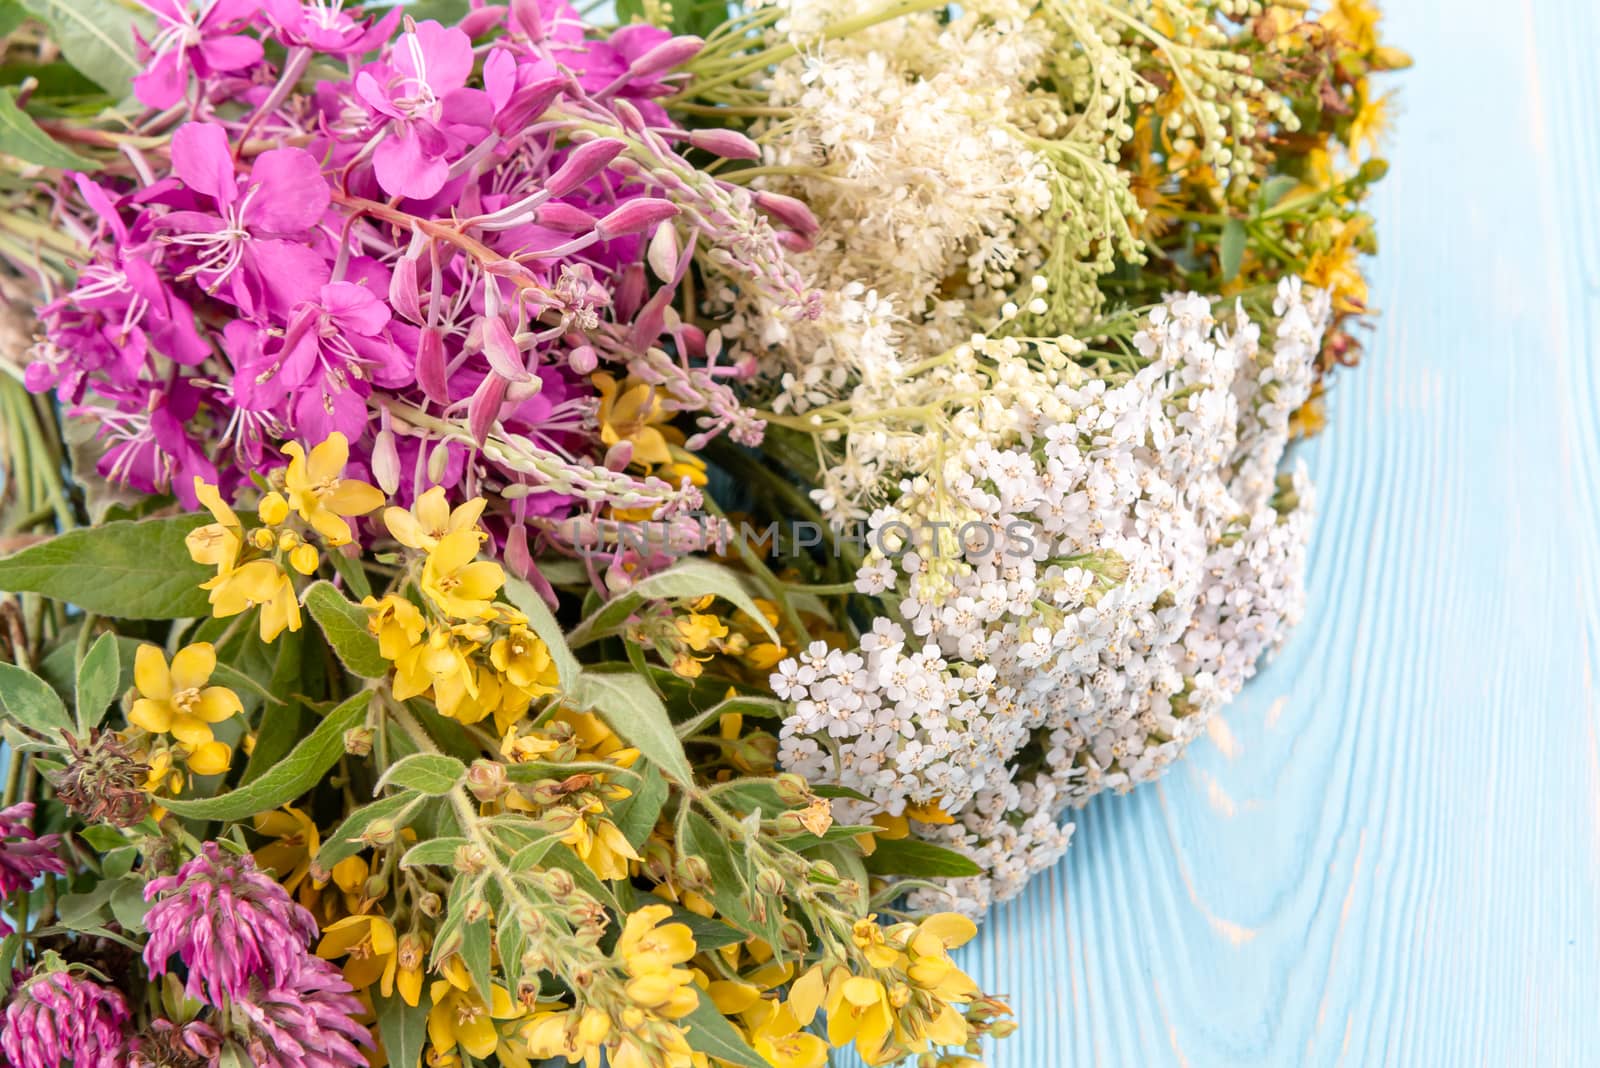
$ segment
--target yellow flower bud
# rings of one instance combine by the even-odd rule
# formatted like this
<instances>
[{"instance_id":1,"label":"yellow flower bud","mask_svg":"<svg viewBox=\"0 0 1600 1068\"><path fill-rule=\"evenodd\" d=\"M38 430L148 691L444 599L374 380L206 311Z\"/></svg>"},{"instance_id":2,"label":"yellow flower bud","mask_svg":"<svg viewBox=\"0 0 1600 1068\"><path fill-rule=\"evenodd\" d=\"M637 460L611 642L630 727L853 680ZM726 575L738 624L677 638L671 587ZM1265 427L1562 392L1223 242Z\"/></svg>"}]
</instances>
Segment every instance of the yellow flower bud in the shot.
<instances>
[{"instance_id":1,"label":"yellow flower bud","mask_svg":"<svg viewBox=\"0 0 1600 1068\"><path fill-rule=\"evenodd\" d=\"M308 544L301 544L290 553L289 558L291 564L300 574L309 576L315 573L319 565L319 555L316 549Z\"/></svg>"},{"instance_id":2,"label":"yellow flower bud","mask_svg":"<svg viewBox=\"0 0 1600 1068\"><path fill-rule=\"evenodd\" d=\"M285 521L290 513L287 501L280 493L273 491L262 498L258 508L258 515L262 523L271 526L275 526Z\"/></svg>"}]
</instances>

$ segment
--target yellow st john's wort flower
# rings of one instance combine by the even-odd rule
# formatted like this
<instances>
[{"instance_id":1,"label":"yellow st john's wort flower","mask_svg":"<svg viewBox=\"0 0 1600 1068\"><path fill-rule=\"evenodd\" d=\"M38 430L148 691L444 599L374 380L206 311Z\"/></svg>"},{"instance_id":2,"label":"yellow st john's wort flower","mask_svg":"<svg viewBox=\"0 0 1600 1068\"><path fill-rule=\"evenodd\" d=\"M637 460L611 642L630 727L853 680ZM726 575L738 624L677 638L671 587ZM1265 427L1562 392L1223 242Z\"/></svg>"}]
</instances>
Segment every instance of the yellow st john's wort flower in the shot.
<instances>
[{"instance_id":1,"label":"yellow st john's wort flower","mask_svg":"<svg viewBox=\"0 0 1600 1068\"><path fill-rule=\"evenodd\" d=\"M429 553L423 567L420 584L423 591L443 613L452 618L462 620L491 619L495 614L493 599L505 581L504 571L497 562L476 560L483 536L474 530L459 530L443 536Z\"/></svg>"},{"instance_id":2,"label":"yellow st john's wort flower","mask_svg":"<svg viewBox=\"0 0 1600 1068\"><path fill-rule=\"evenodd\" d=\"M445 536L462 531L475 531L487 501L480 497L469 500L452 510L448 505L444 489L436 485L421 495L409 510L393 506L385 510L383 517L390 534L403 545L416 550L431 551Z\"/></svg>"},{"instance_id":3,"label":"yellow st john's wort flower","mask_svg":"<svg viewBox=\"0 0 1600 1068\"><path fill-rule=\"evenodd\" d=\"M559 685L559 678L547 644L524 625L513 625L509 629L506 637L495 641L490 649L490 662L512 685L532 696L541 696L557 692Z\"/></svg>"},{"instance_id":4,"label":"yellow st john's wort flower","mask_svg":"<svg viewBox=\"0 0 1600 1068\"><path fill-rule=\"evenodd\" d=\"M215 651L211 643L197 643L180 650L173 658L170 668L160 648L150 644L141 645L136 653L134 679L139 695L129 713L129 722L152 733L169 734L195 751L214 742L211 725L222 722L243 710L237 695L228 687L207 685L216 665Z\"/></svg>"},{"instance_id":5,"label":"yellow st john's wort flower","mask_svg":"<svg viewBox=\"0 0 1600 1068\"><path fill-rule=\"evenodd\" d=\"M685 923L660 923L673 913L670 905L646 905L628 916L613 952L631 977L625 989L636 1004L675 1020L694 1011L699 998L692 971L676 966L692 959L697 951L692 932Z\"/></svg>"},{"instance_id":6,"label":"yellow st john's wort flower","mask_svg":"<svg viewBox=\"0 0 1600 1068\"><path fill-rule=\"evenodd\" d=\"M428 1017L429 1040L438 1051L449 1052L459 1044L471 1056L482 1059L494 1054L503 1041L495 1020L517 1020L525 1014L503 987L492 986L487 1001L477 992L459 959L454 957L444 970L445 978L434 982L430 989L433 1004Z\"/></svg>"},{"instance_id":7,"label":"yellow st john's wort flower","mask_svg":"<svg viewBox=\"0 0 1600 1068\"><path fill-rule=\"evenodd\" d=\"M775 1068L824 1068L829 1058L829 1045L821 1037L802 1030L792 1009L775 1001L760 999L742 1013L742 1019L747 1029L750 1043L756 1052Z\"/></svg>"},{"instance_id":8,"label":"yellow st john's wort flower","mask_svg":"<svg viewBox=\"0 0 1600 1068\"><path fill-rule=\"evenodd\" d=\"M398 965L398 940L393 926L387 917L381 915L364 914L347 917L327 926L316 950L317 956L330 960L342 956L347 958L342 970L346 980L354 990L362 990L381 980L380 991L386 998L393 995Z\"/></svg>"},{"instance_id":9,"label":"yellow st john's wort flower","mask_svg":"<svg viewBox=\"0 0 1600 1068\"><path fill-rule=\"evenodd\" d=\"M354 536L347 518L365 515L383 505L385 498L379 489L363 481L342 477L349 455L348 442L342 433L336 431L307 455L300 443L292 442L284 446L283 453L291 458L284 475L289 506L299 513L300 517L335 547L348 544Z\"/></svg>"}]
</instances>

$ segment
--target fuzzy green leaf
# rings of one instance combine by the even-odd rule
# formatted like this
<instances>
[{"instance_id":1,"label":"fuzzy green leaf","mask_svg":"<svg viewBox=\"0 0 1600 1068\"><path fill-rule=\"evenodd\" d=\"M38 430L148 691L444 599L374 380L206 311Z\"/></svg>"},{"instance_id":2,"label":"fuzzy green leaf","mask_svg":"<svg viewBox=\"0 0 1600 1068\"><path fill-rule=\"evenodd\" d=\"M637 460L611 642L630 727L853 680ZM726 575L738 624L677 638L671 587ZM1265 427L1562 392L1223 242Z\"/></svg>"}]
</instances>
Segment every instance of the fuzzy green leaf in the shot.
<instances>
[{"instance_id":1,"label":"fuzzy green leaf","mask_svg":"<svg viewBox=\"0 0 1600 1068\"><path fill-rule=\"evenodd\" d=\"M454 864L456 851L461 847L469 844L466 839L458 837L442 837L421 842L409 850L400 861L402 867L435 866L450 866Z\"/></svg>"},{"instance_id":2,"label":"fuzzy green leaf","mask_svg":"<svg viewBox=\"0 0 1600 1068\"><path fill-rule=\"evenodd\" d=\"M283 759L250 783L213 798L163 801L163 806L180 815L197 818L223 820L243 819L255 813L274 809L294 800L318 783L344 752L344 734L364 721L371 691L363 691L334 708L321 723Z\"/></svg>"},{"instance_id":3,"label":"fuzzy green leaf","mask_svg":"<svg viewBox=\"0 0 1600 1068\"><path fill-rule=\"evenodd\" d=\"M60 742L60 731L72 729L72 721L61 698L44 680L15 665L0 663L0 704L11 719L22 725L45 735L53 742Z\"/></svg>"},{"instance_id":4,"label":"fuzzy green leaf","mask_svg":"<svg viewBox=\"0 0 1600 1068\"><path fill-rule=\"evenodd\" d=\"M648 601L691 600L711 595L727 600L755 620L776 643L779 636L756 606L735 573L726 568L706 560L690 558L681 561L666 570L642 580L625 592L609 600L573 631L569 638L571 645L576 647L613 633L643 604Z\"/></svg>"},{"instance_id":5,"label":"fuzzy green leaf","mask_svg":"<svg viewBox=\"0 0 1600 1068\"><path fill-rule=\"evenodd\" d=\"M454 757L442 754L418 753L403 758L392 765L381 777L374 790L375 794L386 786L405 788L430 796L441 796L453 789L464 777L467 769L463 763Z\"/></svg>"},{"instance_id":6,"label":"fuzzy green leaf","mask_svg":"<svg viewBox=\"0 0 1600 1068\"><path fill-rule=\"evenodd\" d=\"M1229 219L1222 229L1219 250L1219 257L1223 282L1231 282L1237 278L1240 272L1248 238L1248 234L1244 223L1237 219Z\"/></svg>"},{"instance_id":7,"label":"fuzzy green leaf","mask_svg":"<svg viewBox=\"0 0 1600 1068\"><path fill-rule=\"evenodd\" d=\"M656 764L666 776L682 784L693 782L693 774L665 706L646 681L638 675L588 671L580 677L574 698L580 708L597 712L619 736L638 749L646 759Z\"/></svg>"},{"instance_id":8,"label":"fuzzy green leaf","mask_svg":"<svg viewBox=\"0 0 1600 1068\"><path fill-rule=\"evenodd\" d=\"M529 627L546 643L563 688L569 692L575 689L582 670L569 649L563 629L537 591L525 581L509 575L503 592L511 604L529 618Z\"/></svg>"},{"instance_id":9,"label":"fuzzy green leaf","mask_svg":"<svg viewBox=\"0 0 1600 1068\"><path fill-rule=\"evenodd\" d=\"M380 654L378 642L367 628L369 612L345 598L330 582L322 580L309 585L301 600L321 628L330 645L346 668L362 677L376 679L387 677L391 664Z\"/></svg>"},{"instance_id":10,"label":"fuzzy green leaf","mask_svg":"<svg viewBox=\"0 0 1600 1068\"><path fill-rule=\"evenodd\" d=\"M432 1004L425 983L417 1006L409 1006L398 994L388 997L374 995L372 999L379 1032L390 1065L394 1068L420 1068L423 1049L427 1038L427 1020Z\"/></svg>"},{"instance_id":11,"label":"fuzzy green leaf","mask_svg":"<svg viewBox=\"0 0 1600 1068\"><path fill-rule=\"evenodd\" d=\"M361 837L372 824L381 819L394 820L398 831L405 810L420 799L421 795L412 791L406 791L379 800L356 809L327 837L316 856L315 863L321 868L329 870L340 861L366 848Z\"/></svg>"},{"instance_id":12,"label":"fuzzy green leaf","mask_svg":"<svg viewBox=\"0 0 1600 1068\"><path fill-rule=\"evenodd\" d=\"M117 521L68 532L0 560L0 590L8 592L35 592L100 615L121 619L174 619L210 615L207 593L198 587L213 573L190 559L184 540L189 532L204 524L210 517L192 515L136 521Z\"/></svg>"},{"instance_id":13,"label":"fuzzy green leaf","mask_svg":"<svg viewBox=\"0 0 1600 1068\"><path fill-rule=\"evenodd\" d=\"M121 669L117 637L109 632L101 635L90 648L78 668L75 686L75 701L80 734L87 735L89 729L99 724L111 702L116 697Z\"/></svg>"},{"instance_id":14,"label":"fuzzy green leaf","mask_svg":"<svg viewBox=\"0 0 1600 1068\"><path fill-rule=\"evenodd\" d=\"M681 1020L688 1026L687 1038L692 1048L713 1058L743 1068L769 1068L768 1062L752 1049L717 1010L709 996L702 995L695 1010Z\"/></svg>"}]
</instances>

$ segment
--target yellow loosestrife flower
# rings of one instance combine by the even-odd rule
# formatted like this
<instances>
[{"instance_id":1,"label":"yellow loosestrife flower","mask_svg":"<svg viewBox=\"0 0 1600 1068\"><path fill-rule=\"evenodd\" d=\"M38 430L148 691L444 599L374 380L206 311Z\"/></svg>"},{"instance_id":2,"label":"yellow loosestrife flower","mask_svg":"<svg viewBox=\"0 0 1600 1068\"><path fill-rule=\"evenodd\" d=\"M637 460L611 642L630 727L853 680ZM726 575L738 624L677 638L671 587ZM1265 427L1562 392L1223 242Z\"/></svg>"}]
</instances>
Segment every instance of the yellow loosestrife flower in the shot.
<instances>
[{"instance_id":1,"label":"yellow loosestrife flower","mask_svg":"<svg viewBox=\"0 0 1600 1068\"><path fill-rule=\"evenodd\" d=\"M431 551L445 535L463 531L475 531L487 501L483 498L474 498L453 509L449 508L443 487L434 486L421 495L409 511L398 507L391 507L385 510L383 517L390 534L403 545L416 550Z\"/></svg>"},{"instance_id":2,"label":"yellow loosestrife flower","mask_svg":"<svg viewBox=\"0 0 1600 1068\"><path fill-rule=\"evenodd\" d=\"M354 990L364 990L379 981L383 997L393 996L398 966L398 941L395 930L388 918L381 915L363 914L347 917L327 926L316 950L317 956L330 960L342 956L347 958L343 971L344 977Z\"/></svg>"},{"instance_id":3,"label":"yellow loosestrife flower","mask_svg":"<svg viewBox=\"0 0 1600 1068\"><path fill-rule=\"evenodd\" d=\"M211 726L243 711L239 697L228 687L206 685L216 666L215 650L210 643L196 643L181 650L174 656L170 668L159 646L142 644L136 654L134 673L138 696L127 717L132 724L155 734L170 734L183 745L190 768L198 774L216 774L227 768L231 753L227 745L214 740Z\"/></svg>"},{"instance_id":4,"label":"yellow loosestrife flower","mask_svg":"<svg viewBox=\"0 0 1600 1068\"><path fill-rule=\"evenodd\" d=\"M495 1053L502 1040L494 1020L518 1020L524 1013L501 986L492 986L487 1002L476 990L457 956L444 969L445 978L434 982L430 989L433 1004L428 1017L429 1040L437 1051L448 1053L458 1046L474 1057L484 1059Z\"/></svg>"},{"instance_id":5,"label":"yellow loosestrife flower","mask_svg":"<svg viewBox=\"0 0 1600 1068\"><path fill-rule=\"evenodd\" d=\"M445 615L458 620L486 620L496 617L493 599L506 580L504 572L498 563L476 560L482 538L476 530L460 530L444 535L429 552L422 570L420 585L424 593Z\"/></svg>"},{"instance_id":6,"label":"yellow loosestrife flower","mask_svg":"<svg viewBox=\"0 0 1600 1068\"><path fill-rule=\"evenodd\" d=\"M289 507L298 512L301 518L326 539L330 546L339 547L351 542L353 534L347 518L365 515L383 505L385 498L380 489L359 480L343 478L343 472L349 456L348 442L343 434L336 431L307 455L298 443L292 442L284 446L283 453L291 458L284 477Z\"/></svg>"}]
</instances>

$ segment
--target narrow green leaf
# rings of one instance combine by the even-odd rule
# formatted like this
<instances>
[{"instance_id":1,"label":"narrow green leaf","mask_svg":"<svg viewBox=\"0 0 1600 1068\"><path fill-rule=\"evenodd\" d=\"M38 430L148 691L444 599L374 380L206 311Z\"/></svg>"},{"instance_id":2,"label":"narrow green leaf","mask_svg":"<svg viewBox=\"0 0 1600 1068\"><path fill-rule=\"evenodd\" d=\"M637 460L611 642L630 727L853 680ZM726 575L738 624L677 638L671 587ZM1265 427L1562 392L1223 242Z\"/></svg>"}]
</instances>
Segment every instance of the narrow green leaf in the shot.
<instances>
[{"instance_id":1,"label":"narrow green leaf","mask_svg":"<svg viewBox=\"0 0 1600 1068\"><path fill-rule=\"evenodd\" d=\"M1247 231L1244 223L1237 219L1229 219L1221 232L1219 256L1223 282L1231 282L1237 278L1241 268L1248 237Z\"/></svg>"},{"instance_id":2,"label":"narrow green leaf","mask_svg":"<svg viewBox=\"0 0 1600 1068\"><path fill-rule=\"evenodd\" d=\"M368 629L368 611L349 601L329 582L322 580L309 585L302 597L303 603L322 629L325 636L345 667L361 677L376 679L389 675L390 663L381 656L378 643Z\"/></svg>"},{"instance_id":3,"label":"narrow green leaf","mask_svg":"<svg viewBox=\"0 0 1600 1068\"><path fill-rule=\"evenodd\" d=\"M751 1048L727 1020L716 1009L709 996L702 994L696 1008L681 1021L688 1026L687 1038L692 1048L713 1058L741 1068L770 1068L768 1062Z\"/></svg>"},{"instance_id":4,"label":"narrow green leaf","mask_svg":"<svg viewBox=\"0 0 1600 1068\"><path fill-rule=\"evenodd\" d=\"M864 862L868 872L880 875L899 875L924 878L939 877L955 878L979 875L983 870L971 859L950 849L914 838L896 839L878 838L874 852Z\"/></svg>"},{"instance_id":5,"label":"narrow green leaf","mask_svg":"<svg viewBox=\"0 0 1600 1068\"><path fill-rule=\"evenodd\" d=\"M0 37L7 36L20 26L27 19L28 14L16 0L0 0Z\"/></svg>"},{"instance_id":6,"label":"narrow green leaf","mask_svg":"<svg viewBox=\"0 0 1600 1068\"><path fill-rule=\"evenodd\" d=\"M380 1037L391 1068L420 1068L422 1055L427 1036L427 1020L432 1003L425 983L417 1007L410 1006L397 994L391 997L373 996L372 1001Z\"/></svg>"},{"instance_id":7,"label":"narrow green leaf","mask_svg":"<svg viewBox=\"0 0 1600 1068\"><path fill-rule=\"evenodd\" d=\"M469 844L466 839L458 837L441 837L421 842L409 850L402 858L401 867L436 866L454 866L456 850Z\"/></svg>"},{"instance_id":8,"label":"narrow green leaf","mask_svg":"<svg viewBox=\"0 0 1600 1068\"><path fill-rule=\"evenodd\" d=\"M78 668L75 687L76 711L80 734L87 735L89 729L100 724L112 700L116 697L121 670L118 642L114 634L108 632L101 635L90 648Z\"/></svg>"},{"instance_id":9,"label":"narrow green leaf","mask_svg":"<svg viewBox=\"0 0 1600 1068\"><path fill-rule=\"evenodd\" d=\"M135 521L117 521L71 531L0 560L0 591L33 592L116 619L174 619L210 615L207 593L198 588L213 572L191 560L184 542L186 534L207 522L208 516L192 515Z\"/></svg>"},{"instance_id":10,"label":"narrow green leaf","mask_svg":"<svg viewBox=\"0 0 1600 1068\"><path fill-rule=\"evenodd\" d=\"M734 713L765 718L783 718L788 712L788 704L777 699L750 695L727 698L684 722L677 725L676 732L680 738L688 738L716 722L722 715Z\"/></svg>"},{"instance_id":11,"label":"narrow green leaf","mask_svg":"<svg viewBox=\"0 0 1600 1068\"><path fill-rule=\"evenodd\" d=\"M51 28L51 36L71 63L119 100L131 92L131 80L142 68L135 51L133 31L136 24L141 26L148 41L151 35L148 19L114 0L21 0L22 6Z\"/></svg>"},{"instance_id":12,"label":"narrow green leaf","mask_svg":"<svg viewBox=\"0 0 1600 1068\"><path fill-rule=\"evenodd\" d=\"M635 849L641 847L655 825L669 793L668 785L655 764L648 764L643 779L633 787L631 795L617 804L612 813L614 823Z\"/></svg>"},{"instance_id":13,"label":"narrow green leaf","mask_svg":"<svg viewBox=\"0 0 1600 1068\"><path fill-rule=\"evenodd\" d=\"M481 992L488 991L491 985L492 957L491 943L492 937L487 916L472 922L464 924L459 952L476 989Z\"/></svg>"},{"instance_id":14,"label":"narrow green leaf","mask_svg":"<svg viewBox=\"0 0 1600 1068\"><path fill-rule=\"evenodd\" d=\"M462 781L467 769L463 763L455 758L444 754L418 753L404 758L391 765L379 780L374 789L375 794L387 785L413 790L428 796L440 796L446 794Z\"/></svg>"},{"instance_id":15,"label":"narrow green leaf","mask_svg":"<svg viewBox=\"0 0 1600 1068\"><path fill-rule=\"evenodd\" d=\"M273 694L264 686L253 678L227 664L219 662L213 672L212 681L219 685L224 685L238 692L242 690L253 694L264 702L268 702L281 706L287 704L285 700Z\"/></svg>"},{"instance_id":16,"label":"narrow green leaf","mask_svg":"<svg viewBox=\"0 0 1600 1068\"><path fill-rule=\"evenodd\" d=\"M394 820L397 830L402 827L403 814L408 807L420 800L421 795L410 790L378 800L355 810L327 837L316 856L315 863L327 871L340 861L366 848L360 838L372 824L379 820Z\"/></svg>"},{"instance_id":17,"label":"narrow green leaf","mask_svg":"<svg viewBox=\"0 0 1600 1068\"><path fill-rule=\"evenodd\" d=\"M693 773L673 726L665 706L643 678L633 674L609 674L590 671L581 676L573 697L579 707L599 713L619 736L637 748L646 759L652 761L670 778L682 784L693 783Z\"/></svg>"},{"instance_id":18,"label":"narrow green leaf","mask_svg":"<svg viewBox=\"0 0 1600 1068\"><path fill-rule=\"evenodd\" d=\"M563 689L571 693L576 686L582 669L570 651L563 629L541 597L527 582L509 575L503 592L511 604L529 618L529 627L546 643Z\"/></svg>"},{"instance_id":19,"label":"narrow green leaf","mask_svg":"<svg viewBox=\"0 0 1600 1068\"><path fill-rule=\"evenodd\" d=\"M71 730L73 723L60 697L45 681L25 670L12 664L0 663L0 703L10 718L23 726L45 735L53 742L59 743L61 730Z\"/></svg>"},{"instance_id":20,"label":"narrow green leaf","mask_svg":"<svg viewBox=\"0 0 1600 1068\"><path fill-rule=\"evenodd\" d=\"M1262 184L1258 197L1259 206L1261 211L1269 211L1280 203L1285 196L1300 184L1300 179L1287 175L1278 175L1269 179Z\"/></svg>"},{"instance_id":21,"label":"narrow green leaf","mask_svg":"<svg viewBox=\"0 0 1600 1068\"><path fill-rule=\"evenodd\" d=\"M776 643L780 637L759 610L735 573L722 566L703 559L689 558L676 563L666 570L642 580L621 595L613 598L572 631L568 639L573 648L608 635L623 624L644 603L650 601L693 599L714 595L730 602L754 619Z\"/></svg>"},{"instance_id":22,"label":"narrow green leaf","mask_svg":"<svg viewBox=\"0 0 1600 1068\"><path fill-rule=\"evenodd\" d=\"M163 806L180 815L205 819L236 820L289 803L318 783L344 752L344 733L363 722L371 696L371 691L363 691L339 705L286 757L248 784L213 798L190 800L166 800Z\"/></svg>"},{"instance_id":23,"label":"narrow green leaf","mask_svg":"<svg viewBox=\"0 0 1600 1068\"><path fill-rule=\"evenodd\" d=\"M31 164L63 170L93 171L99 168L95 161L71 151L53 141L16 102L16 89L0 90L0 153Z\"/></svg>"}]
</instances>

